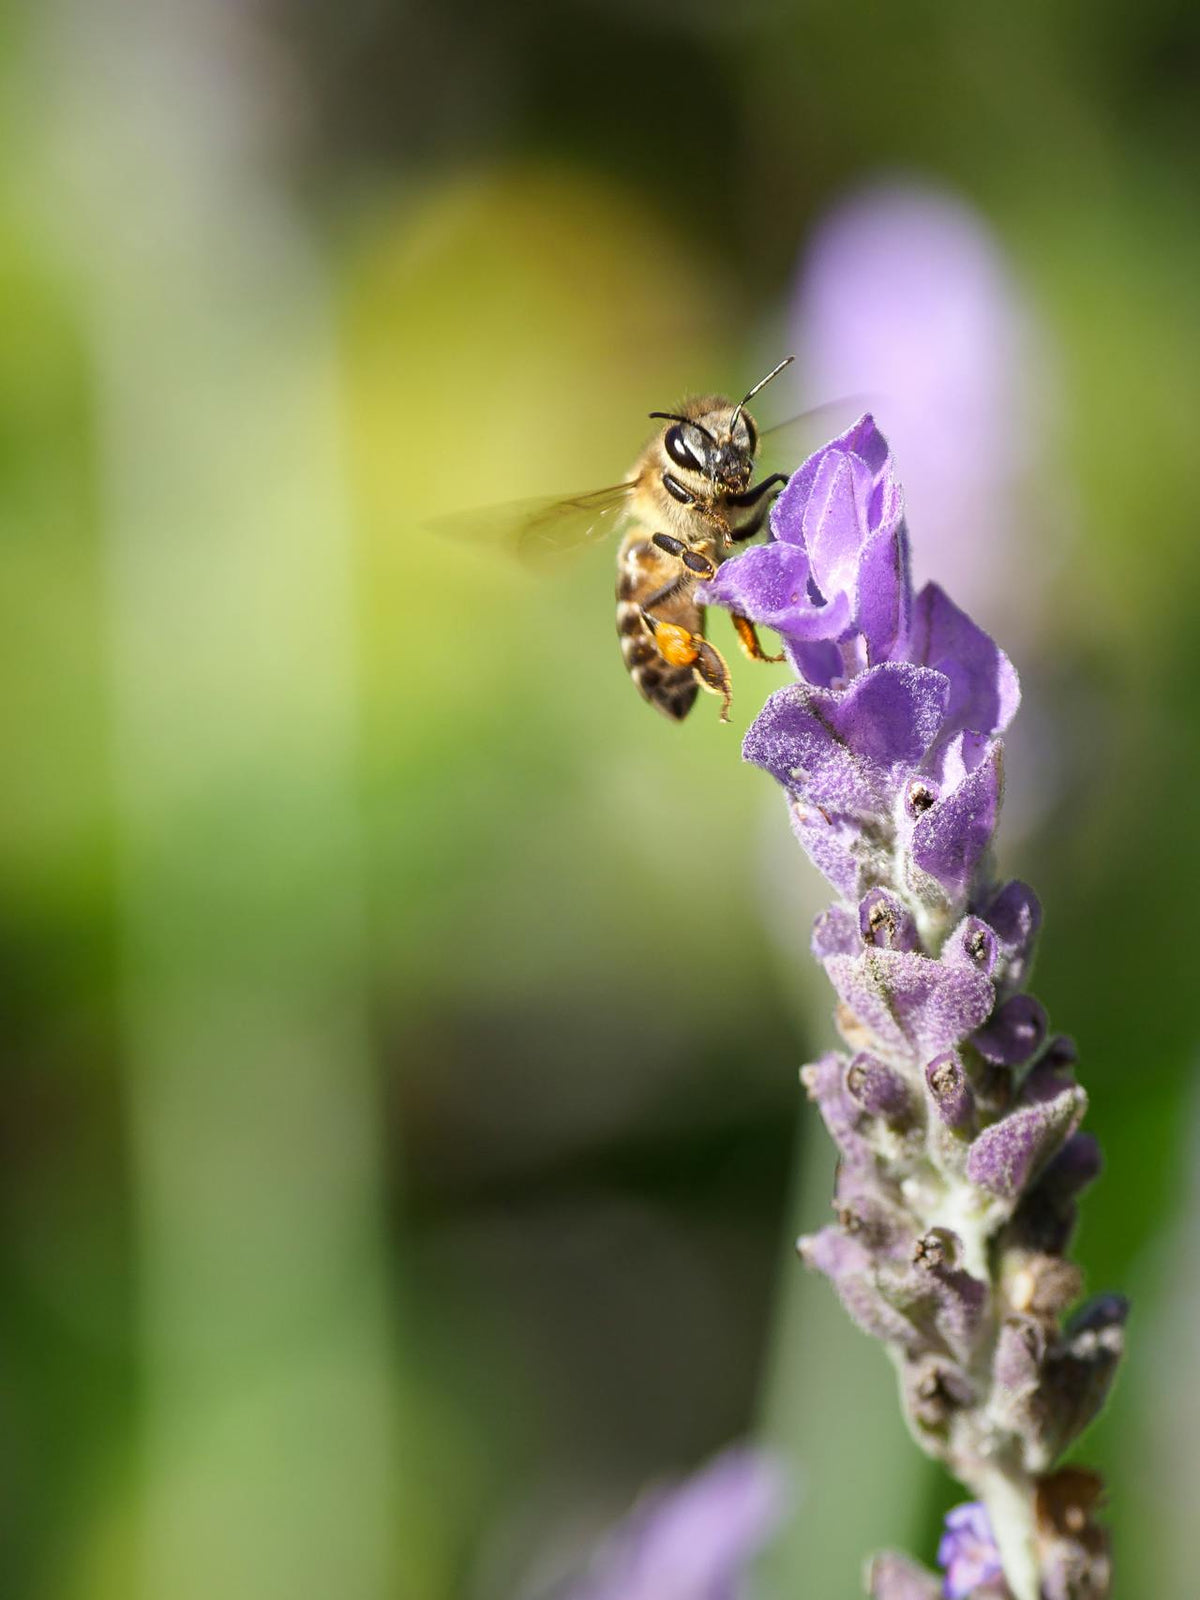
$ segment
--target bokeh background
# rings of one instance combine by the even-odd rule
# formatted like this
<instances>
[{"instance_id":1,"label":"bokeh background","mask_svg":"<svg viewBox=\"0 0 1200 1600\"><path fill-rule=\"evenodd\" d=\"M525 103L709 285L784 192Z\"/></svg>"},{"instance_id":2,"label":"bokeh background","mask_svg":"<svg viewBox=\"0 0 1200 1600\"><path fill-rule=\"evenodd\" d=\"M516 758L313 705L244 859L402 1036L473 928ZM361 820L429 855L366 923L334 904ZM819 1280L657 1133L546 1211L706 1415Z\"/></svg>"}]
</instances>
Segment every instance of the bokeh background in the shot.
<instances>
[{"instance_id":1,"label":"bokeh background","mask_svg":"<svg viewBox=\"0 0 1200 1600\"><path fill-rule=\"evenodd\" d=\"M1200 1015L1196 1003L1200 503L1200 13L1182 0L1015 0L1003 7L643 0L43 0L0 10L0 433L3 1076L0 1091L0 1593L43 1600L441 1600L544 1595L648 1480L687 1472L732 1438L763 1437L790 1460L797 1509L761 1571L765 1594L851 1597L865 1551L894 1540L928 1557L953 1489L903 1437L886 1364L791 1258L791 1236L824 1216L831 1161L795 1070L827 1038L829 1001L803 955L819 888L764 777L739 765L737 739L779 671L736 665L733 729L707 699L677 728L638 701L618 663L607 549L533 579L503 548L470 548L427 529L442 513L617 480L643 443L646 412L712 386L741 392L785 352L800 360L761 400L764 425L815 402L866 392L900 459L919 569L939 575L1018 660L1027 702L1011 753L1005 867L1037 884L1047 912L1037 985L1055 1024L1076 1034L1109 1170L1088 1199L1079 1246L1091 1285L1133 1294L1132 1356L1109 1411L1078 1452L1108 1474L1123 1596L1194 1594L1194 1501L1200 1465Z\"/></svg>"}]
</instances>

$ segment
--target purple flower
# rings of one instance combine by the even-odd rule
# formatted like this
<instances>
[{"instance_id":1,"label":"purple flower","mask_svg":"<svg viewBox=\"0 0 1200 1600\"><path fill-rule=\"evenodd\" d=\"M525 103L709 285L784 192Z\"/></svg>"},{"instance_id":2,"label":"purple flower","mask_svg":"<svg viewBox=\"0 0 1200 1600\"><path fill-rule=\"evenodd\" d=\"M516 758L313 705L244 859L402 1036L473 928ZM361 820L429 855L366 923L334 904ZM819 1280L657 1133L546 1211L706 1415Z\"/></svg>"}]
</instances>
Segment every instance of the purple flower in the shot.
<instances>
[{"instance_id":1,"label":"purple flower","mask_svg":"<svg viewBox=\"0 0 1200 1600\"><path fill-rule=\"evenodd\" d=\"M810 458L791 479L771 511L772 543L750 549L738 561L726 563L706 589L706 596L778 631L793 664L811 683L826 687L863 666L891 659L908 636L912 599L903 505L887 444L868 415Z\"/></svg>"},{"instance_id":2,"label":"purple flower","mask_svg":"<svg viewBox=\"0 0 1200 1600\"><path fill-rule=\"evenodd\" d=\"M1065 1327L1060 1320L1081 1290L1079 1271L1065 1258L1079 1191L1098 1171L1096 1144L1076 1131L1087 1106L1070 1040L1050 1034L1046 1010L1026 990L1042 910L1027 885L996 882L991 859L1003 791L1003 736L1019 705L1018 679L1004 651L934 583L911 597L900 491L886 443L867 416L799 469L775 508L772 542L723 563L707 597L780 631L801 681L774 693L745 736L743 754L784 789L795 834L839 898L815 923L811 945L838 998L837 1023L848 1053L831 1052L800 1073L839 1150L834 1223L798 1243L802 1261L827 1277L855 1323L891 1348L913 1436L980 1497L950 1515L941 1553L950 1600L1043 1600L1076 1556L1106 1548L1101 1529L1089 1522L1039 1545L1037 1505L1046 1475L1103 1403L1124 1348L1124 1301L1108 1296ZM872 1569L872 1592L881 1599L928 1592L922 1569L889 1555ZM1087 1599L1106 1600L1107 1575Z\"/></svg>"},{"instance_id":3,"label":"purple flower","mask_svg":"<svg viewBox=\"0 0 1200 1600\"><path fill-rule=\"evenodd\" d=\"M743 1580L748 1566L768 1540L782 1515L786 1498L782 1470L766 1455L746 1448L729 1449L684 1483L645 1497L603 1545L583 1583L570 1590L570 1600L736 1600L743 1592Z\"/></svg>"},{"instance_id":4,"label":"purple flower","mask_svg":"<svg viewBox=\"0 0 1200 1600\"><path fill-rule=\"evenodd\" d=\"M938 1562L945 1572L943 1591L946 1600L968 1600L978 1586L1003 1578L1004 1573L986 1509L980 1503L970 1502L954 1507L945 1518L945 1530L938 1548Z\"/></svg>"}]
</instances>

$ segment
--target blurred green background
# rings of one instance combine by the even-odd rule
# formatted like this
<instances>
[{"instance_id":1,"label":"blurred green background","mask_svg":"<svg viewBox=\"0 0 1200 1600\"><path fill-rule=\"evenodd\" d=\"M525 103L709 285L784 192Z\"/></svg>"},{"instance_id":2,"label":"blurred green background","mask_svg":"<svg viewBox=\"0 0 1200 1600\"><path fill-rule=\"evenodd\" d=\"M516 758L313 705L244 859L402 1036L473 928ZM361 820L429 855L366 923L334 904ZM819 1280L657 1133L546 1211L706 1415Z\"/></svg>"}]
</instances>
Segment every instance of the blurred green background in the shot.
<instances>
[{"instance_id":1,"label":"blurred green background","mask_svg":"<svg viewBox=\"0 0 1200 1600\"><path fill-rule=\"evenodd\" d=\"M607 549L535 581L504 556L429 535L429 519L463 507L614 482L642 445L646 414L698 389L743 390L792 346L798 275L824 218L866 185L916 183L969 209L1009 272L1036 331L1034 446L984 552L990 578L965 600L1018 658L1030 728L1010 753L1014 811L1003 865L1036 883L1047 911L1037 985L1057 1025L1075 1033L1109 1170L1087 1201L1079 1249L1092 1285L1133 1294L1132 1356L1109 1412L1078 1452L1108 1474L1122 1596L1194 1594L1193 1509L1200 1462L1200 1026L1192 967L1197 890L1200 322L1200 12L1178 0L937 5L342 0L49 0L0 12L0 498L4 671L0 917L5 995L0 1164L0 1593L39 1600L526 1597L542 1592L651 1478L687 1470L731 1438L761 1433L793 1460L800 1504L762 1574L773 1595L853 1596L861 1555L894 1539L928 1557L952 1490L903 1438L886 1364L791 1258L791 1235L823 1218L831 1163L795 1070L828 1036L828 997L803 953L819 890L763 777L739 765L737 739L779 671L736 666L733 730L706 698L678 729L639 702L618 664ZM759 412L768 423L815 394L803 374Z\"/></svg>"}]
</instances>

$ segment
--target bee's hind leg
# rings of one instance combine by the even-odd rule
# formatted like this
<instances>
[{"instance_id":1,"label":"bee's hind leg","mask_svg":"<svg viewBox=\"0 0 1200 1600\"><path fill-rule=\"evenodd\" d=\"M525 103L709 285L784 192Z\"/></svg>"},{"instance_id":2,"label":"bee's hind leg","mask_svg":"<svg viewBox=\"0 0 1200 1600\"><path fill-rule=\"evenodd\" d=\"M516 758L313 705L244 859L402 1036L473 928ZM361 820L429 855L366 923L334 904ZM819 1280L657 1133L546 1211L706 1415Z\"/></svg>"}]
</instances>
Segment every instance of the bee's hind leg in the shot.
<instances>
[{"instance_id":1,"label":"bee's hind leg","mask_svg":"<svg viewBox=\"0 0 1200 1600\"><path fill-rule=\"evenodd\" d=\"M749 618L737 613L731 613L731 618L743 652L751 660L768 663L778 663L784 660L785 656L782 652L772 655L765 653L758 638L755 625Z\"/></svg>"},{"instance_id":2,"label":"bee's hind leg","mask_svg":"<svg viewBox=\"0 0 1200 1600\"><path fill-rule=\"evenodd\" d=\"M727 666L719 651L702 636L674 623L665 622L654 617L643 606L642 619L660 654L670 666L691 667L698 684L709 692L722 696L721 722L728 722L732 696L730 676Z\"/></svg>"}]
</instances>

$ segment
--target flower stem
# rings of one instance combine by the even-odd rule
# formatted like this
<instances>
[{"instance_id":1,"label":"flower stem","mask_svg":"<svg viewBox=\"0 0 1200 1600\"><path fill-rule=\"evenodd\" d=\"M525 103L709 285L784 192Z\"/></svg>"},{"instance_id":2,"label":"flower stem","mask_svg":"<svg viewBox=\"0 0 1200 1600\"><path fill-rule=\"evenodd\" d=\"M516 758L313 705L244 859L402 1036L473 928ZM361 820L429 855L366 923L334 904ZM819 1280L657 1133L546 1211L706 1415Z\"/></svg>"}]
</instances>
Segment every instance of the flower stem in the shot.
<instances>
[{"instance_id":1,"label":"flower stem","mask_svg":"<svg viewBox=\"0 0 1200 1600\"><path fill-rule=\"evenodd\" d=\"M1039 1560L1037 1556L1034 1485L1024 1473L996 1468L978 1483L977 1491L986 1506L993 1533L1002 1561L1007 1582L1015 1600L1040 1600Z\"/></svg>"}]
</instances>

